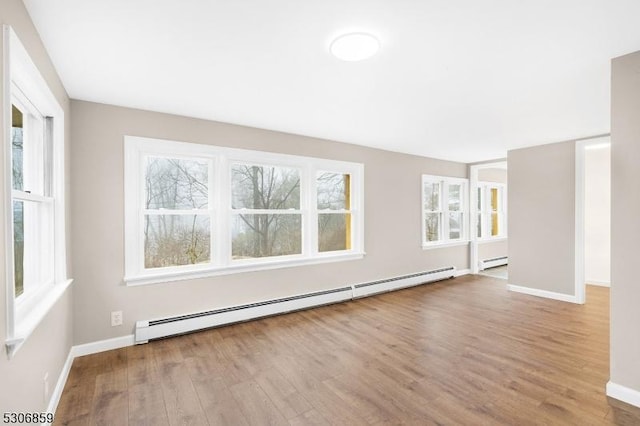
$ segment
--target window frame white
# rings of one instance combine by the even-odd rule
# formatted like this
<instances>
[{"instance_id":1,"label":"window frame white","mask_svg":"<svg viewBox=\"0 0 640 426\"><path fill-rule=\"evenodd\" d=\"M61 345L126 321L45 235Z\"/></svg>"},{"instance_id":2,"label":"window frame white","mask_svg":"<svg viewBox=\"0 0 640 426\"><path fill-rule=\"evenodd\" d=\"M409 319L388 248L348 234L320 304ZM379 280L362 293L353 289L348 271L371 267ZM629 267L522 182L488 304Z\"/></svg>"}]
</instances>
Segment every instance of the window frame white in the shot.
<instances>
[{"instance_id":1,"label":"window frame white","mask_svg":"<svg viewBox=\"0 0 640 426\"><path fill-rule=\"evenodd\" d=\"M217 146L125 135L124 140L125 164L124 176L125 188L125 267L124 282L129 286L152 284L245 272L274 269L301 265L360 259L364 256L364 164ZM141 221L142 216L140 209L144 194L145 160L147 156L194 158L207 158L212 161L214 173L209 177L210 193L209 207L212 211L211 234L211 262L203 264L160 268L144 268L144 237ZM302 216L302 254L248 259L231 259L231 221L234 214L231 207L231 166L237 163L296 168L300 170L300 210L296 213ZM333 171L350 175L352 220L351 235L352 247L346 251L319 252L317 245L317 230L318 210L316 204L316 175L318 171Z\"/></svg>"},{"instance_id":2,"label":"window frame white","mask_svg":"<svg viewBox=\"0 0 640 426\"><path fill-rule=\"evenodd\" d=\"M2 98L5 124L4 133L4 196L6 295L7 314L5 346L9 357L13 357L49 311L64 293L73 280L67 278L66 257L65 209L64 135L64 111L53 94L11 26L3 25L3 94ZM53 269L48 280L31 289L25 288L23 295L15 296L13 210L13 200L35 203L48 208L50 212L39 212L39 220L47 219L53 225L49 233L52 239L44 250L39 262L48 264ZM49 160L45 165L49 178L42 190L43 194L29 193L27 189L14 191L12 181L12 104L27 105L30 114L37 114L42 123L42 137L51 140ZM45 126L43 121L49 121L52 126Z\"/></svg>"},{"instance_id":3,"label":"window frame white","mask_svg":"<svg viewBox=\"0 0 640 426\"><path fill-rule=\"evenodd\" d=\"M508 238L507 219L507 185L503 183L484 181L478 181L476 191L479 190L481 195L476 201L480 200L480 207L475 213L480 217L475 219L479 221L481 231L481 235L476 237L477 241L480 242L503 240ZM498 194L498 208L496 212L498 216L498 228L499 232L496 236L491 235L491 223L493 211L491 207L491 189L496 189ZM473 232L477 232L476 228Z\"/></svg>"},{"instance_id":4,"label":"window frame white","mask_svg":"<svg viewBox=\"0 0 640 426\"><path fill-rule=\"evenodd\" d=\"M421 182L421 239L423 249L469 244L469 179L463 178L423 174ZM425 210L425 193L424 188L427 183L431 184L435 183L439 183L439 210ZM438 213L440 216L439 239L435 241L427 241L425 224L427 213ZM461 185L460 204L460 210L449 210L449 187L452 185ZM449 213L461 213L461 218L460 222L461 226L460 238L452 239L450 237Z\"/></svg>"}]
</instances>

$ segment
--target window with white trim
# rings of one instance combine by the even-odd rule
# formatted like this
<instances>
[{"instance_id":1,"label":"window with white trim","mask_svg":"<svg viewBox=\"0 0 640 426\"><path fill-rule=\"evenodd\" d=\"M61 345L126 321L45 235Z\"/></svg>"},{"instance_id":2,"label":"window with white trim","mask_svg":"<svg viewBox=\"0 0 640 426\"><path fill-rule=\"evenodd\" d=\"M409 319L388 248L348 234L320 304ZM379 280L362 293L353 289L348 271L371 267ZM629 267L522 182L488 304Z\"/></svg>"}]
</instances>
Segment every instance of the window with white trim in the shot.
<instances>
[{"instance_id":1,"label":"window with white trim","mask_svg":"<svg viewBox=\"0 0 640 426\"><path fill-rule=\"evenodd\" d=\"M355 259L363 257L363 164L204 145L125 136L125 280L128 285L146 284L303 264Z\"/></svg>"},{"instance_id":2,"label":"window with white trim","mask_svg":"<svg viewBox=\"0 0 640 426\"><path fill-rule=\"evenodd\" d=\"M466 242L468 238L467 226L468 218L468 212L467 191L468 183L467 179L427 175L422 175L422 241L423 247L428 247L445 244Z\"/></svg>"},{"instance_id":3,"label":"window with white trim","mask_svg":"<svg viewBox=\"0 0 640 426\"><path fill-rule=\"evenodd\" d=\"M486 182L479 182L477 190L478 210L478 220L477 237L480 239L488 239L503 238L507 237L507 230L506 228L507 220L506 185L500 183Z\"/></svg>"},{"instance_id":4,"label":"window with white trim","mask_svg":"<svg viewBox=\"0 0 640 426\"><path fill-rule=\"evenodd\" d=\"M12 29L5 25L3 32L9 51L4 86L8 92L4 97L7 120L11 125L5 134L5 215L7 234L6 240L7 282L7 337L6 344L9 356L13 355L33 331L70 283L66 275L64 216L64 116L63 111Z\"/></svg>"}]
</instances>

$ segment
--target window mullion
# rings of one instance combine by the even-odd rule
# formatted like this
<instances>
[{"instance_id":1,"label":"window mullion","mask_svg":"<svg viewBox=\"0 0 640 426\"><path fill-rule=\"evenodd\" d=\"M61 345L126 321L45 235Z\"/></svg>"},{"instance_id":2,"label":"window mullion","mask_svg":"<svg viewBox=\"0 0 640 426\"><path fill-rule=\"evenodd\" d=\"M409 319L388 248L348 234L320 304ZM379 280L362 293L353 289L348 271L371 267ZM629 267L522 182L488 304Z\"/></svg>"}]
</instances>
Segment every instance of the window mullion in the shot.
<instances>
[{"instance_id":1,"label":"window mullion","mask_svg":"<svg viewBox=\"0 0 640 426\"><path fill-rule=\"evenodd\" d=\"M442 234L440 240L444 242L449 240L449 223L448 216L449 194L449 187L447 181L441 181L441 192L442 196L440 202L441 200L442 223L440 228Z\"/></svg>"},{"instance_id":2,"label":"window mullion","mask_svg":"<svg viewBox=\"0 0 640 426\"><path fill-rule=\"evenodd\" d=\"M303 253L307 256L313 257L317 255L319 251L319 213L317 206L317 178L318 170L311 165L305 168L306 176L305 175L306 183L304 186L306 194L302 193L302 199L305 200L304 208L307 212L303 230L304 246L305 249Z\"/></svg>"}]
</instances>

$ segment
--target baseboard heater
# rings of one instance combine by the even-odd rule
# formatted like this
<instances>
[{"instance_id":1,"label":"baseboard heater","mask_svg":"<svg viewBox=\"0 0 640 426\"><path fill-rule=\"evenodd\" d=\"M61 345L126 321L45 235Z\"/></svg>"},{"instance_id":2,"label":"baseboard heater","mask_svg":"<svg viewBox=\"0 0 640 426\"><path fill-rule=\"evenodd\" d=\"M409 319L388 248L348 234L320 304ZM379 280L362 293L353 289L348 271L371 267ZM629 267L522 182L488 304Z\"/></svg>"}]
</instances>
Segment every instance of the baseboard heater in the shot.
<instances>
[{"instance_id":1,"label":"baseboard heater","mask_svg":"<svg viewBox=\"0 0 640 426\"><path fill-rule=\"evenodd\" d=\"M231 307L160 319L136 322L135 331L135 344L141 344L146 343L150 340L188 333L196 331L250 320L324 305L342 302L371 295L450 278L455 276L456 267L449 267L349 286L323 291Z\"/></svg>"},{"instance_id":2,"label":"baseboard heater","mask_svg":"<svg viewBox=\"0 0 640 426\"><path fill-rule=\"evenodd\" d=\"M507 255L502 257L498 257L489 259L482 260L480 263L480 271L490 268L506 265L508 264L508 259Z\"/></svg>"}]
</instances>

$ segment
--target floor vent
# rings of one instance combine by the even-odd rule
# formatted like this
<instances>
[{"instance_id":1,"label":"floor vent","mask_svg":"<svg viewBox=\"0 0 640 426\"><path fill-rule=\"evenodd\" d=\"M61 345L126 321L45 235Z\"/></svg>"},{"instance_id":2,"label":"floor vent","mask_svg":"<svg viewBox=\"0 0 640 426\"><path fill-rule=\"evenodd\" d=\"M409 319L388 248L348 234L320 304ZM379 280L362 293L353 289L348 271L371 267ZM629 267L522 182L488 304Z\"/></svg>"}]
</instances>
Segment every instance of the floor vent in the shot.
<instances>
[{"instance_id":1,"label":"floor vent","mask_svg":"<svg viewBox=\"0 0 640 426\"><path fill-rule=\"evenodd\" d=\"M407 275L354 285L353 298L358 298L399 289L450 278L455 275L456 268L454 266Z\"/></svg>"},{"instance_id":2,"label":"floor vent","mask_svg":"<svg viewBox=\"0 0 640 426\"><path fill-rule=\"evenodd\" d=\"M508 264L508 259L507 255L502 257L498 257L489 259L487 259L480 261L480 271L490 268L506 265Z\"/></svg>"}]
</instances>

